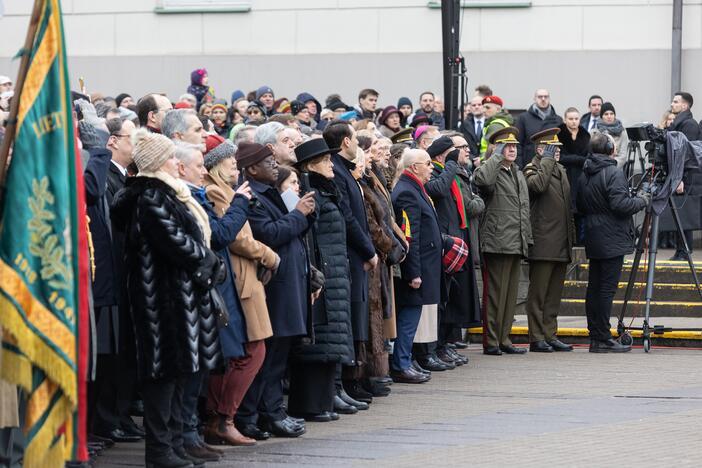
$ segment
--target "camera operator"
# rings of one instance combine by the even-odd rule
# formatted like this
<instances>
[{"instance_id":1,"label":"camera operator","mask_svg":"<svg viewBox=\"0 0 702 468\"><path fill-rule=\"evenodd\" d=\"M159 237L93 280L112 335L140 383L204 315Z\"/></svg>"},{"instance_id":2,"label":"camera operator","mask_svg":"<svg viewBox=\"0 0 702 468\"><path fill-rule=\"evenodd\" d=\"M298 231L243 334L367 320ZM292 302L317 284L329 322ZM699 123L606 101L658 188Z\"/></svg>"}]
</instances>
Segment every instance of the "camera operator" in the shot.
<instances>
[{"instance_id":1,"label":"camera operator","mask_svg":"<svg viewBox=\"0 0 702 468\"><path fill-rule=\"evenodd\" d=\"M689 141L700 140L702 133L690 110L693 104L692 94L680 91L675 93L671 105L671 110L675 118L667 130L672 131L678 131L684 134ZM696 187L702 183L702 174L698 171L688 171L676 190L676 194L698 195ZM699 203L689 202L684 204L679 211L684 224L696 226L700 223ZM685 250L683 241L676 233L676 254L669 260L680 260L687 261L687 254ZM684 232L691 253L692 249L693 230L687 228Z\"/></svg>"},{"instance_id":2,"label":"camera operator","mask_svg":"<svg viewBox=\"0 0 702 468\"><path fill-rule=\"evenodd\" d=\"M612 304L617 288L625 255L632 253L634 245L634 230L632 215L646 207L651 201L650 193L630 197L625 176L622 171L617 169L617 163L614 158L615 146L613 139L609 135L598 133L592 136L589 143L590 151L578 182L577 201L578 211L584 216L586 254L589 260L589 271L586 298L586 312L591 343L589 351L597 353L618 352L626 352L631 350L631 346L625 346L612 339L610 331L610 319Z\"/></svg>"}]
</instances>

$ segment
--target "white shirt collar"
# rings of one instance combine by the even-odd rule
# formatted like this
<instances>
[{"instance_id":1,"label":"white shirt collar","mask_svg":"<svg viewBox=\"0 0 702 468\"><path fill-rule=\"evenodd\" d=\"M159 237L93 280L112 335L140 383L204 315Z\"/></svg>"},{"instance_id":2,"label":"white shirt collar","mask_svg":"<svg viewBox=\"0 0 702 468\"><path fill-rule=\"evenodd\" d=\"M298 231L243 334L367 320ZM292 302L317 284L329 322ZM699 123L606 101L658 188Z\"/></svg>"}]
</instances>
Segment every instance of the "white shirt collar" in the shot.
<instances>
[{"instance_id":1,"label":"white shirt collar","mask_svg":"<svg viewBox=\"0 0 702 468\"><path fill-rule=\"evenodd\" d=\"M122 166L117 162L113 159L110 161L116 166L123 176L127 177L127 169Z\"/></svg>"}]
</instances>

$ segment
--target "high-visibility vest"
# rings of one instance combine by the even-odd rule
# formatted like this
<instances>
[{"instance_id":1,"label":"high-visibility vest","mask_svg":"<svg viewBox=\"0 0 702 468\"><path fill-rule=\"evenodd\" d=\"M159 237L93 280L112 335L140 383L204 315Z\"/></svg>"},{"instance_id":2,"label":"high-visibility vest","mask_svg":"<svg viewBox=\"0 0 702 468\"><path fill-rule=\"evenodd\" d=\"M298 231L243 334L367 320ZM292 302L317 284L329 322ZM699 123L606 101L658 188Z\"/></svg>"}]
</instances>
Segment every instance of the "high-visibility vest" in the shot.
<instances>
[{"instance_id":1,"label":"high-visibility vest","mask_svg":"<svg viewBox=\"0 0 702 468\"><path fill-rule=\"evenodd\" d=\"M510 126L510 123L504 119L500 118L496 118L489 123L489 125L484 126L482 131L482 135L480 147L480 154L481 160L484 159L484 155L488 147L488 142L486 138L487 130L488 132L489 127L496 123L500 124L504 127Z\"/></svg>"}]
</instances>

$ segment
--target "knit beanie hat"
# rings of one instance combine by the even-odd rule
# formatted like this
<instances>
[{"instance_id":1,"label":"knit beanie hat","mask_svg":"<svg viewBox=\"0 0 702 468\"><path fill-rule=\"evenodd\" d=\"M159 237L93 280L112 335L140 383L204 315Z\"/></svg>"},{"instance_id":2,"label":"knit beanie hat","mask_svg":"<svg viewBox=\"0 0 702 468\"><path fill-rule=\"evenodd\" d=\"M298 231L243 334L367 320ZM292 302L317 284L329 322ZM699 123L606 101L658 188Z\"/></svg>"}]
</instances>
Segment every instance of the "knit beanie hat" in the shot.
<instances>
[{"instance_id":1,"label":"knit beanie hat","mask_svg":"<svg viewBox=\"0 0 702 468\"><path fill-rule=\"evenodd\" d=\"M207 70L204 68L200 69L197 69L191 72L191 84L194 85L202 85L202 81L205 75L207 75Z\"/></svg>"},{"instance_id":2,"label":"knit beanie hat","mask_svg":"<svg viewBox=\"0 0 702 468\"><path fill-rule=\"evenodd\" d=\"M156 172L168 159L172 157L175 151L175 145L170 139L160 134L150 132L144 128L140 128L133 134L132 141L134 147L133 152L133 160L140 172Z\"/></svg>"},{"instance_id":3,"label":"knit beanie hat","mask_svg":"<svg viewBox=\"0 0 702 468\"><path fill-rule=\"evenodd\" d=\"M237 162L237 166L241 169L257 164L273 154L269 147L261 145L257 143L241 142L235 155L235 158Z\"/></svg>"},{"instance_id":4,"label":"knit beanie hat","mask_svg":"<svg viewBox=\"0 0 702 468\"><path fill-rule=\"evenodd\" d=\"M409 105L412 109L413 107L413 105L411 101L408 97L400 97L398 101L397 106L398 109L404 105Z\"/></svg>"},{"instance_id":5,"label":"knit beanie hat","mask_svg":"<svg viewBox=\"0 0 702 468\"><path fill-rule=\"evenodd\" d=\"M228 158L234 157L236 149L235 145L229 140L224 140L223 142L206 153L204 157L204 165L208 171L219 164L222 161Z\"/></svg>"},{"instance_id":6,"label":"knit beanie hat","mask_svg":"<svg viewBox=\"0 0 702 468\"><path fill-rule=\"evenodd\" d=\"M237 101L237 100L241 98L245 98L245 94L240 90L235 90L231 95L231 102L233 103Z\"/></svg>"},{"instance_id":7,"label":"knit beanie hat","mask_svg":"<svg viewBox=\"0 0 702 468\"><path fill-rule=\"evenodd\" d=\"M600 116L603 116L605 112L609 111L613 112L616 117L616 112L614 107L612 103L610 102L605 102L601 107Z\"/></svg>"},{"instance_id":8,"label":"knit beanie hat","mask_svg":"<svg viewBox=\"0 0 702 468\"><path fill-rule=\"evenodd\" d=\"M269 93L274 96L273 90L269 86L265 85L260 87L256 90L256 94L255 96L257 100L262 96L265 94Z\"/></svg>"},{"instance_id":9,"label":"knit beanie hat","mask_svg":"<svg viewBox=\"0 0 702 468\"><path fill-rule=\"evenodd\" d=\"M334 111L341 109L347 110L348 106L339 99L334 99L330 101L326 107L331 110Z\"/></svg>"}]
</instances>

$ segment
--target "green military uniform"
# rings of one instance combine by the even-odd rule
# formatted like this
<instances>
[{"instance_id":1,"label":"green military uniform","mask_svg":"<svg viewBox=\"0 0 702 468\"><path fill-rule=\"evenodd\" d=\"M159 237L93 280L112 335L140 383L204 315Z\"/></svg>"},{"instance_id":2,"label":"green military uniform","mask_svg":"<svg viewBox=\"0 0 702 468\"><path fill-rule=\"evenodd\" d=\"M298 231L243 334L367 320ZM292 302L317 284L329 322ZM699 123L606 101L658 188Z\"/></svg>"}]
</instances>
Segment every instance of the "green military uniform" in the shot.
<instances>
[{"instance_id":1,"label":"green military uniform","mask_svg":"<svg viewBox=\"0 0 702 468\"><path fill-rule=\"evenodd\" d=\"M494 154L476 169L474 179L476 185L484 196L485 210L480 227L480 244L483 255L487 277L486 285L487 292L483 315L483 345L485 354L501 354L500 350L507 352L515 352L509 336L511 330L517 298L521 257L527 257L529 246L532 242L531 227L529 219L529 199L526 181L514 162L505 167L503 154ZM490 143L516 144L518 131L515 127L506 127L495 132L492 136Z\"/></svg>"},{"instance_id":2,"label":"green military uniform","mask_svg":"<svg viewBox=\"0 0 702 468\"><path fill-rule=\"evenodd\" d=\"M524 167L524 174L529 190L532 232L534 243L529 249L530 281L526 307L529 327L529 336L532 351L552 352L553 348L550 344L556 340L557 320L567 265L570 263L574 236L574 228L571 211L571 192L565 168L557 162L552 155L561 144L557 138L558 128L542 130L530 139L540 148L548 149L543 156L537 153L531 162ZM566 350L557 345L556 350Z\"/></svg>"}]
</instances>

